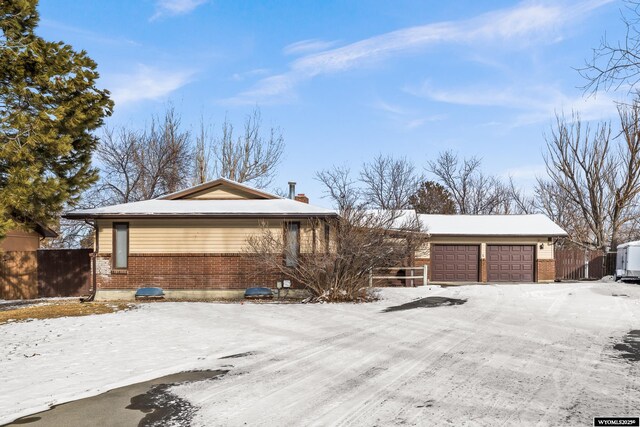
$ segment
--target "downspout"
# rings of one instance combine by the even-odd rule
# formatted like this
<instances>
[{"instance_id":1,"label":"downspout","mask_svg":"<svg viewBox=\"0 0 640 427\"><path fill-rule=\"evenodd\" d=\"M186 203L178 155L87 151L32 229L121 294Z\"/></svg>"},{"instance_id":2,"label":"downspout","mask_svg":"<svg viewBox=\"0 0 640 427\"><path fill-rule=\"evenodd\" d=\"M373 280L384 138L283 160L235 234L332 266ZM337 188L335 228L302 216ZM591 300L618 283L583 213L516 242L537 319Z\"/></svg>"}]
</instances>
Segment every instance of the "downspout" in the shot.
<instances>
[{"instance_id":1,"label":"downspout","mask_svg":"<svg viewBox=\"0 0 640 427\"><path fill-rule=\"evenodd\" d=\"M92 255L92 291L90 296L86 298L80 298L80 302L89 302L94 301L97 290L97 273L96 269L97 265L97 256L99 252L99 237L98 228L95 219L92 223L85 219L85 223L89 225L94 229L95 235L95 246L94 251Z\"/></svg>"}]
</instances>

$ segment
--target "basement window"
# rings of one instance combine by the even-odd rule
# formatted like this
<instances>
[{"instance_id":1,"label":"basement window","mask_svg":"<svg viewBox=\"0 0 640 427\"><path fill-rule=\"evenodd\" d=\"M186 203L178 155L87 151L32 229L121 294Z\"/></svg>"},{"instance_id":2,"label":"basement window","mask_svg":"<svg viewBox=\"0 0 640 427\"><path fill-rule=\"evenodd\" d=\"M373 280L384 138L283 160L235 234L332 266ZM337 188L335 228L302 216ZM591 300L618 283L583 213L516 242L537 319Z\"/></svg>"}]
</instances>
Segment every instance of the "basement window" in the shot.
<instances>
[{"instance_id":1,"label":"basement window","mask_svg":"<svg viewBox=\"0 0 640 427\"><path fill-rule=\"evenodd\" d=\"M129 223L113 223L113 269L121 269L119 270L127 269L128 265L129 241Z\"/></svg>"}]
</instances>

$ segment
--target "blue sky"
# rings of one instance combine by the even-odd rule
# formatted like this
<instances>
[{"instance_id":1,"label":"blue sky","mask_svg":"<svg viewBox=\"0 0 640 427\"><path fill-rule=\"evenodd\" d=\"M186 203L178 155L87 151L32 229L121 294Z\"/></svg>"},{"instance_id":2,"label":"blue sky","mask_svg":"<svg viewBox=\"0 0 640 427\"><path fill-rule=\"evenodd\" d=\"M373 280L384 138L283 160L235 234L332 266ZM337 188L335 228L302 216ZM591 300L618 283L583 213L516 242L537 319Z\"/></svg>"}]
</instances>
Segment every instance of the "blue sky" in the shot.
<instances>
[{"instance_id":1,"label":"blue sky","mask_svg":"<svg viewBox=\"0 0 640 427\"><path fill-rule=\"evenodd\" d=\"M299 192L305 192L315 204L326 205L320 185L313 179L315 172L334 164L349 165L356 169L379 153L411 157L420 168L441 151L452 148L463 156L480 155L486 172L515 178L523 187L530 187L536 174L543 175L544 132L549 133L555 111L579 110L585 119L595 120L615 118L614 100L623 100L624 94L602 93L586 98L580 88L585 82L573 68L581 66L605 33L613 41L624 36L619 14L624 3L607 0L565 1L458 1L450 2L407 0L337 1L105 0L41 0L39 34L50 40L62 40L88 52L98 63L102 86L110 90L117 105L108 125L142 126L171 101L182 115L184 124L195 129L202 115L218 130L225 116L238 125L256 105L261 108L264 125L281 127L288 147L275 184L284 189L288 180L297 180Z\"/></svg>"}]
</instances>

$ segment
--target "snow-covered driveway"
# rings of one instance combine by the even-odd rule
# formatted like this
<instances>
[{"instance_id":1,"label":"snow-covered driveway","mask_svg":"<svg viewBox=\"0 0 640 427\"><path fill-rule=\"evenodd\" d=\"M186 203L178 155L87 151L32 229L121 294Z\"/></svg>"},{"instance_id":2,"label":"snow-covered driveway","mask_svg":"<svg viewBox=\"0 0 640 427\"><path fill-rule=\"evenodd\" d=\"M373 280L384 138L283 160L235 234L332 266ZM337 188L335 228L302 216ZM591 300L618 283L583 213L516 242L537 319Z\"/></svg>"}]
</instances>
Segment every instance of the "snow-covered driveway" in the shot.
<instances>
[{"instance_id":1,"label":"snow-covered driveway","mask_svg":"<svg viewBox=\"0 0 640 427\"><path fill-rule=\"evenodd\" d=\"M284 305L268 304L166 303L143 305L137 310L106 315L46 320L0 326L0 424L45 409L50 405L92 395L120 386L190 369L231 369L222 379L176 386L173 391L201 408L194 420L202 425L390 425L399 424L460 425L515 424L591 425L593 416L640 415L640 362L624 361L613 347L631 330L640 329L640 284L577 283L573 284L441 287L382 290L383 300L369 304ZM462 305L383 312L385 308L428 296L440 296L467 299ZM245 357L219 359L225 356L252 351Z\"/></svg>"}]
</instances>

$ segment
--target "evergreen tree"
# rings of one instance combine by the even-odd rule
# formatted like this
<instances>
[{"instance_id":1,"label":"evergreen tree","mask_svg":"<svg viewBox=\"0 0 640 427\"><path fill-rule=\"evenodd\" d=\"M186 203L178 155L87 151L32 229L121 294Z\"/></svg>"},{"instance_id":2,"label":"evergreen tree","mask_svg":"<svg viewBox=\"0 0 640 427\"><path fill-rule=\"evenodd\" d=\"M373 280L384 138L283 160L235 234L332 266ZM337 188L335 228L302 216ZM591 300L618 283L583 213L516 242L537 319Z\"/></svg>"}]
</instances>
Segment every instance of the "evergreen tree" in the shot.
<instances>
[{"instance_id":1,"label":"evergreen tree","mask_svg":"<svg viewBox=\"0 0 640 427\"><path fill-rule=\"evenodd\" d=\"M425 181L415 195L411 197L410 202L415 210L419 213L428 214L456 214L456 208L450 192L445 187L438 183L433 181Z\"/></svg>"},{"instance_id":2,"label":"evergreen tree","mask_svg":"<svg viewBox=\"0 0 640 427\"><path fill-rule=\"evenodd\" d=\"M30 226L36 223L52 226L66 203L73 203L82 191L91 185L97 178L97 171L91 167L91 157L98 140L91 132L101 126L105 117L111 114L113 105L108 91L98 89L95 85L98 75L95 62L83 51L77 52L70 46L62 42L49 42L36 35L35 30L38 23L37 0L8 0L0 2L0 239L4 236L9 227Z\"/></svg>"}]
</instances>

